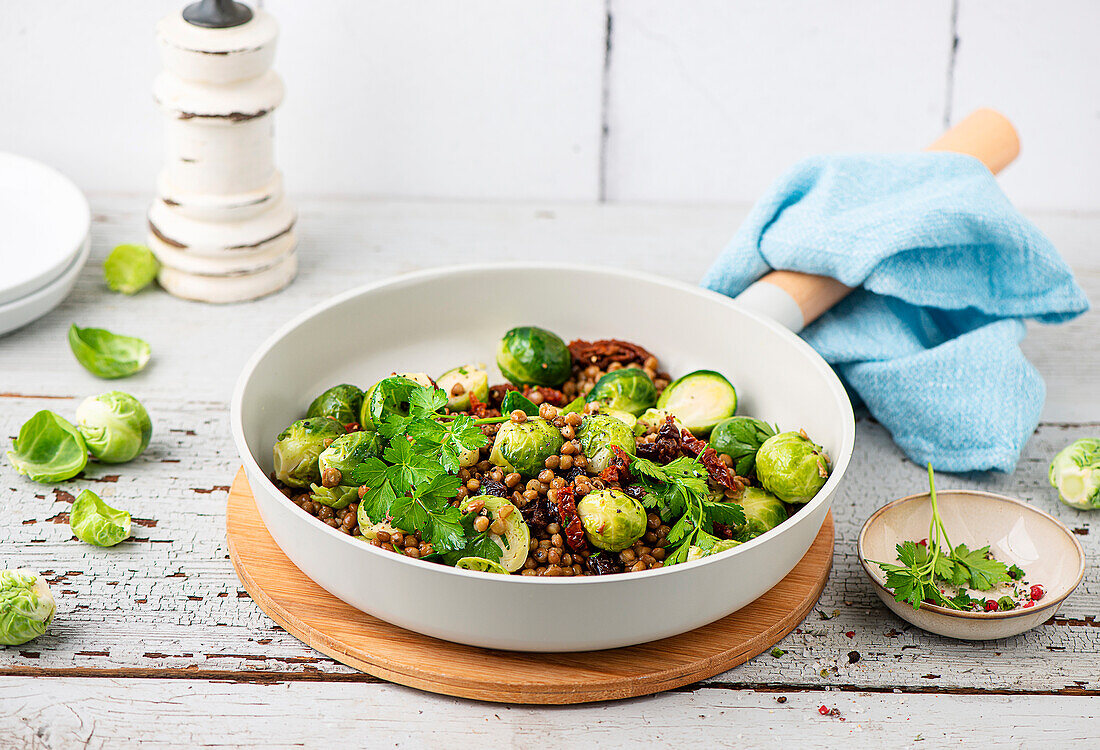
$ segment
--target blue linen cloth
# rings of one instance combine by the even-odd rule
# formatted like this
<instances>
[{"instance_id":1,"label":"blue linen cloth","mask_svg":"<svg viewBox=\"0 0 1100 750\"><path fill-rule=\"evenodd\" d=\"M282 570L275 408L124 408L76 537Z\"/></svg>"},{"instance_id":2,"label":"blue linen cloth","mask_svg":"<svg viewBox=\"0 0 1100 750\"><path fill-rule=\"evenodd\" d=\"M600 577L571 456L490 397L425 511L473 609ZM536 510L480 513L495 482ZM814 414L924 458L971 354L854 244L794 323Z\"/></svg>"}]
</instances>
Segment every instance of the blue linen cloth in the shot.
<instances>
[{"instance_id":1,"label":"blue linen cloth","mask_svg":"<svg viewBox=\"0 0 1100 750\"><path fill-rule=\"evenodd\" d=\"M1088 301L1050 241L1009 203L989 171L975 158L946 152L897 155L819 156L799 163L771 186L701 282L703 286L734 297L771 269L786 269L830 276L857 290L803 332L803 337L826 359L912 461L952 472L993 469L1010 473L1038 422L1045 395L1045 382L1019 349L1026 317L1050 324L1065 321L1088 310Z\"/></svg>"}]
</instances>

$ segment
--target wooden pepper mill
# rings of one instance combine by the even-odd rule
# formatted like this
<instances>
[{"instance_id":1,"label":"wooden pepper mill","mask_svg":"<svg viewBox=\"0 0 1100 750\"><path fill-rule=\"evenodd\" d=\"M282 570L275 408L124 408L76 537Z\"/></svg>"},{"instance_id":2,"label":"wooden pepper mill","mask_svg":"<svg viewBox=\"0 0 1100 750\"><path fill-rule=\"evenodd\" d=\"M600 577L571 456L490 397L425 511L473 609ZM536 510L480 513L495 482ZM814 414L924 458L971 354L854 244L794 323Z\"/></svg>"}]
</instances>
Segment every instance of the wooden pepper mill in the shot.
<instances>
[{"instance_id":1,"label":"wooden pepper mill","mask_svg":"<svg viewBox=\"0 0 1100 750\"><path fill-rule=\"evenodd\" d=\"M154 85L154 97L165 117L166 164L158 179L157 196L148 213L149 244L162 264L158 282L168 291L179 297L213 303L241 302L273 293L289 284L297 272L296 212L284 196L282 177L275 167L273 152L273 114L283 98L283 82L271 69L278 30L275 20L260 8L255 10L232 0L202 0L162 19L156 29L164 67Z\"/></svg>"}]
</instances>

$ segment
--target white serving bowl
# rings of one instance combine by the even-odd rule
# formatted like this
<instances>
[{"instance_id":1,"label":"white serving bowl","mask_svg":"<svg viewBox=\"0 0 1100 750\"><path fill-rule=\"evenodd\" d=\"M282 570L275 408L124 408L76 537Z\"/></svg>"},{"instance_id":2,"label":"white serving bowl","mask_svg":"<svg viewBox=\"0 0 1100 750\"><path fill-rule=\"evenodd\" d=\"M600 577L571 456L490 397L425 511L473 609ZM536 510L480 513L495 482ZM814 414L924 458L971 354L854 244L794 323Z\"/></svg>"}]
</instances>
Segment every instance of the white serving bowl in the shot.
<instances>
[{"instance_id":1,"label":"white serving bowl","mask_svg":"<svg viewBox=\"0 0 1100 750\"><path fill-rule=\"evenodd\" d=\"M854 418L846 392L831 368L801 339L767 317L714 292L648 275L616 270L545 264L498 264L437 269L399 277L344 293L296 318L276 332L249 360L234 391L231 427L264 523L283 551L312 580L347 603L391 623L441 639L490 648L533 651L577 651L633 645L685 632L723 617L758 598L789 573L813 543L847 466L854 446ZM435 375L463 362L492 362L499 338L511 327L530 324L551 329L566 339L617 338L635 342L651 350L674 377L701 368L720 370L732 381L740 396L739 412L777 423L784 430L804 428L832 456L834 470L819 494L788 521L760 537L714 557L646 572L598 577L560 578L504 576L458 569L390 553L357 541L301 511L269 481L275 436L303 414L313 396L342 381L366 386L395 371L424 371ZM490 382L504 382L494 371Z\"/></svg>"}]
</instances>

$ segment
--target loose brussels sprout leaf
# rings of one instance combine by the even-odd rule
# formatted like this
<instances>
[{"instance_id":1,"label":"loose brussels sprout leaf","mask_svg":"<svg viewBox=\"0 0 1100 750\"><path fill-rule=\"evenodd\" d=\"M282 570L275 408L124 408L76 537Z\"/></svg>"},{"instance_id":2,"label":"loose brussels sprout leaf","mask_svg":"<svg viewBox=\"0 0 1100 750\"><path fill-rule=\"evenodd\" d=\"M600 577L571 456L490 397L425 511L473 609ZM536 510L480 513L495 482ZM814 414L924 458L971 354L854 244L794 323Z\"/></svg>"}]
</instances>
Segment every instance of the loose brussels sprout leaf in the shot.
<instances>
[{"instance_id":1,"label":"loose brussels sprout leaf","mask_svg":"<svg viewBox=\"0 0 1100 750\"><path fill-rule=\"evenodd\" d=\"M1062 502L1071 507L1081 510L1090 510L1100 508L1100 438L1083 438L1072 443L1056 455L1049 468L1049 478L1051 485L1057 489Z\"/></svg>"},{"instance_id":2,"label":"loose brussels sprout leaf","mask_svg":"<svg viewBox=\"0 0 1100 750\"><path fill-rule=\"evenodd\" d=\"M578 396L572 401L560 410L558 414L582 413L585 405L585 401L583 396Z\"/></svg>"},{"instance_id":3,"label":"loose brussels sprout leaf","mask_svg":"<svg viewBox=\"0 0 1100 750\"><path fill-rule=\"evenodd\" d=\"M502 373L507 380L517 386L530 385L557 387L566 381L571 374L572 358L568 348L562 339L552 332L533 326L512 328L503 337L498 348L497 363Z\"/></svg>"},{"instance_id":4,"label":"loose brussels sprout leaf","mask_svg":"<svg viewBox=\"0 0 1100 750\"><path fill-rule=\"evenodd\" d=\"M714 371L699 370L678 378L665 388L657 402L657 408L669 411L689 430L698 437L706 437L717 423L733 415L737 405L737 397L735 389L723 375Z\"/></svg>"},{"instance_id":5,"label":"loose brussels sprout leaf","mask_svg":"<svg viewBox=\"0 0 1100 750\"><path fill-rule=\"evenodd\" d=\"M481 557L466 557L459 559L454 566L460 569L508 575L510 573L505 568L498 563Z\"/></svg>"},{"instance_id":6,"label":"loose brussels sprout leaf","mask_svg":"<svg viewBox=\"0 0 1100 750\"><path fill-rule=\"evenodd\" d=\"M153 281L158 273L160 264L150 249L144 245L123 244L115 247L105 260L103 268L105 278L111 290L129 295L135 294Z\"/></svg>"},{"instance_id":7,"label":"loose brussels sprout leaf","mask_svg":"<svg viewBox=\"0 0 1100 750\"><path fill-rule=\"evenodd\" d=\"M345 508L352 502L358 500L358 487L350 486L340 486L329 488L314 483L310 485L311 494L309 499L337 510Z\"/></svg>"},{"instance_id":8,"label":"loose brussels sprout leaf","mask_svg":"<svg viewBox=\"0 0 1100 750\"><path fill-rule=\"evenodd\" d=\"M316 417L297 421L280 433L273 448L273 458L276 477L288 486L297 487L307 487L312 483L320 483L319 455L337 438L346 434L342 426L335 420L325 417Z\"/></svg>"},{"instance_id":9,"label":"loose brussels sprout leaf","mask_svg":"<svg viewBox=\"0 0 1100 750\"><path fill-rule=\"evenodd\" d=\"M709 442L716 452L727 455L734 461L733 468L739 476L746 476L754 468L757 452L764 441L776 434L777 430L763 421L754 418L741 416L728 418L718 423L711 432Z\"/></svg>"},{"instance_id":10,"label":"loose brussels sprout leaf","mask_svg":"<svg viewBox=\"0 0 1100 750\"><path fill-rule=\"evenodd\" d=\"M539 407L534 404L531 400L518 391L509 391L503 398L500 412L504 415L508 415L517 410L522 411L529 416L538 416L539 412Z\"/></svg>"},{"instance_id":11,"label":"loose brussels sprout leaf","mask_svg":"<svg viewBox=\"0 0 1100 750\"><path fill-rule=\"evenodd\" d=\"M508 572L514 572L522 567L527 558L530 546L530 530L518 509L506 499L490 495L481 495L485 508L492 520L500 519L500 511L506 506L512 507L512 511L501 520L504 525L504 535L498 536L492 533L491 537L501 549L502 553L499 563L502 568Z\"/></svg>"},{"instance_id":12,"label":"loose brussels sprout leaf","mask_svg":"<svg viewBox=\"0 0 1100 750\"><path fill-rule=\"evenodd\" d=\"M328 389L321 394L311 403L307 412L307 418L320 417L330 417L337 420L340 424L345 425L358 421L363 401L363 393L358 387L348 384L341 384Z\"/></svg>"},{"instance_id":13,"label":"loose brussels sprout leaf","mask_svg":"<svg viewBox=\"0 0 1100 750\"><path fill-rule=\"evenodd\" d=\"M318 455L318 470L323 473L326 469L335 469L340 472L342 477L349 476L353 468L367 459L373 457L381 457L383 448L381 439L375 432L367 431L359 431L343 435L337 438Z\"/></svg>"},{"instance_id":14,"label":"loose brussels sprout leaf","mask_svg":"<svg viewBox=\"0 0 1100 750\"><path fill-rule=\"evenodd\" d=\"M657 393L653 382L643 370L635 367L630 367L609 372L600 378L586 396L586 401L598 403L609 410L626 412L637 418L657 403Z\"/></svg>"},{"instance_id":15,"label":"loose brussels sprout leaf","mask_svg":"<svg viewBox=\"0 0 1100 750\"><path fill-rule=\"evenodd\" d=\"M625 424L633 432L635 431L637 424L637 419L632 413L621 411L614 409L602 409L599 413L614 417Z\"/></svg>"},{"instance_id":16,"label":"loose brussels sprout leaf","mask_svg":"<svg viewBox=\"0 0 1100 750\"><path fill-rule=\"evenodd\" d=\"M416 388L433 387L431 379L423 373L406 373L385 378L369 388L364 396L359 420L361 426L364 430L377 429L390 415L409 416L409 398Z\"/></svg>"},{"instance_id":17,"label":"loose brussels sprout leaf","mask_svg":"<svg viewBox=\"0 0 1100 750\"><path fill-rule=\"evenodd\" d=\"M54 412L43 410L32 416L21 428L18 436L13 442L12 449L5 454L16 470L36 482L49 483L70 479L83 471L88 459L88 451L83 438L77 428Z\"/></svg>"},{"instance_id":18,"label":"loose brussels sprout leaf","mask_svg":"<svg viewBox=\"0 0 1100 750\"><path fill-rule=\"evenodd\" d=\"M76 411L77 426L92 456L103 463L122 463L132 460L141 454L149 444L152 431L152 423L147 411L137 399L125 392L113 391L85 399Z\"/></svg>"},{"instance_id":19,"label":"loose brussels sprout leaf","mask_svg":"<svg viewBox=\"0 0 1100 750\"><path fill-rule=\"evenodd\" d=\"M128 512L111 508L94 493L85 489L77 497L70 508L70 526L73 533L78 539L86 543L102 547L114 546L130 536L131 526L131 517Z\"/></svg>"},{"instance_id":20,"label":"loose brussels sprout leaf","mask_svg":"<svg viewBox=\"0 0 1100 750\"><path fill-rule=\"evenodd\" d=\"M786 432L768 438L761 446L756 456L756 468L757 476L764 488L786 502L796 504L803 504L809 501L825 483L829 475L830 465L822 447L813 443L804 433Z\"/></svg>"},{"instance_id":21,"label":"loose brussels sprout leaf","mask_svg":"<svg viewBox=\"0 0 1100 750\"><path fill-rule=\"evenodd\" d=\"M583 452L588 460L587 471L591 474L598 474L606 469L614 455L611 446L617 446L629 455L635 455L636 445L632 429L619 419L605 414L596 414L585 417L577 433Z\"/></svg>"},{"instance_id":22,"label":"loose brussels sprout leaf","mask_svg":"<svg viewBox=\"0 0 1100 750\"><path fill-rule=\"evenodd\" d=\"M691 561L718 554L738 546L742 542L732 539L722 539L706 549L695 545L690 546L685 561Z\"/></svg>"},{"instance_id":23,"label":"loose brussels sprout leaf","mask_svg":"<svg viewBox=\"0 0 1100 750\"><path fill-rule=\"evenodd\" d=\"M114 379L130 376L143 369L149 361L151 350L148 343L138 338L115 334L104 329L94 328L80 328L74 324L70 327L68 336L71 349L78 362L94 375L106 379Z\"/></svg>"},{"instance_id":24,"label":"loose brussels sprout leaf","mask_svg":"<svg viewBox=\"0 0 1100 750\"><path fill-rule=\"evenodd\" d=\"M42 577L27 569L0 570L0 645L21 645L43 634L52 620L56 610L55 600L47 583Z\"/></svg>"},{"instance_id":25,"label":"loose brussels sprout leaf","mask_svg":"<svg viewBox=\"0 0 1100 750\"><path fill-rule=\"evenodd\" d=\"M550 422L537 417L528 419L521 423L510 421L503 424L497 433L489 459L493 464L532 478L544 469L546 459L558 453L564 441L559 429Z\"/></svg>"},{"instance_id":26,"label":"loose brussels sprout leaf","mask_svg":"<svg viewBox=\"0 0 1100 750\"><path fill-rule=\"evenodd\" d=\"M760 535L786 521L788 516L785 506L778 498L765 490L758 488L749 487L744 490L739 502L743 509L746 520L745 526L740 529L746 541Z\"/></svg>"},{"instance_id":27,"label":"loose brussels sprout leaf","mask_svg":"<svg viewBox=\"0 0 1100 750\"><path fill-rule=\"evenodd\" d=\"M577 511L585 530L588 540L596 547L610 551L619 551L631 546L645 534L647 526L647 514L640 502L616 489L605 489L589 493L577 503Z\"/></svg>"},{"instance_id":28,"label":"loose brussels sprout leaf","mask_svg":"<svg viewBox=\"0 0 1100 750\"><path fill-rule=\"evenodd\" d=\"M446 372L438 378L437 384L448 396L448 407L453 411L467 411L471 405L470 396L471 392L482 404L488 399L488 374L483 368L471 364L455 368Z\"/></svg>"}]
</instances>

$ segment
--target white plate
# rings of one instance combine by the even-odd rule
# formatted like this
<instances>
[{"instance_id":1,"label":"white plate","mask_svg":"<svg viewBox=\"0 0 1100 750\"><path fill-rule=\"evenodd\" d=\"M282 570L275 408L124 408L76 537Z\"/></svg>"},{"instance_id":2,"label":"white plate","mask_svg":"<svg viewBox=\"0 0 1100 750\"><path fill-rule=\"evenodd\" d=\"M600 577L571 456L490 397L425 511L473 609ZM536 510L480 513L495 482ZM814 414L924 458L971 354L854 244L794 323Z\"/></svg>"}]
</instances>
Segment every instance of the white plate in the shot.
<instances>
[{"instance_id":1,"label":"white plate","mask_svg":"<svg viewBox=\"0 0 1100 750\"><path fill-rule=\"evenodd\" d=\"M0 306L32 295L53 282L70 267L89 232L90 212L86 199L73 182L52 168L21 156L0 152L0 270Z\"/></svg>"},{"instance_id":2,"label":"white plate","mask_svg":"<svg viewBox=\"0 0 1100 750\"><path fill-rule=\"evenodd\" d=\"M726 297L682 283L620 270L544 264L500 264L437 269L396 278L344 293L303 314L277 331L247 363L233 395L231 427L264 523L287 556L311 579L349 604L399 626L439 638L489 648L537 651L576 651L632 645L682 633L721 618L758 598L790 572L812 544L849 462L854 443L854 420L847 394L833 371L808 344L774 321ZM527 324L547 327L567 339L621 337L649 348L673 376L708 367L725 373L739 390L739 413L758 416L785 429L805 428L834 460L834 471L818 495L784 524L733 550L697 561L639 573L577 578L505 576L462 570L386 552L342 534L299 509L269 481L275 435L303 414L314 395L342 381L367 386L394 371L440 373L464 361L492 361L499 338L509 327Z\"/></svg>"},{"instance_id":3,"label":"white plate","mask_svg":"<svg viewBox=\"0 0 1100 750\"><path fill-rule=\"evenodd\" d=\"M90 255L90 238L86 237L76 258L63 270L62 274L44 287L22 298L0 305L0 335L6 334L31 322L46 314L66 298Z\"/></svg>"}]
</instances>

